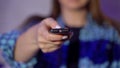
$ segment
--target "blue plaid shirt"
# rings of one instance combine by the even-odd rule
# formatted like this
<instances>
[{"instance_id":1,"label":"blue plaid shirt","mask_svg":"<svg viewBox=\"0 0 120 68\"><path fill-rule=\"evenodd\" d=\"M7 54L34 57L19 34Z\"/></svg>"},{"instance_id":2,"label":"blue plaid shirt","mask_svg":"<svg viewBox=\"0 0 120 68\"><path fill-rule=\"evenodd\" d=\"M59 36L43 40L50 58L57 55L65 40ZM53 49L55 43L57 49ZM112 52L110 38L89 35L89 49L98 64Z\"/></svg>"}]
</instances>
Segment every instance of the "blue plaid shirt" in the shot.
<instances>
[{"instance_id":1,"label":"blue plaid shirt","mask_svg":"<svg viewBox=\"0 0 120 68\"><path fill-rule=\"evenodd\" d=\"M112 27L111 26L107 26L103 27L98 25L92 18L91 15L88 15L88 21L86 25L87 26L84 26L80 32L79 38L80 42L80 47L81 45L79 52L80 50L79 64L78 62L79 68L108 68L106 67L115 68L120 68L120 38L117 31ZM39 61L36 60L37 57L35 57L32 59L27 63L20 62L16 62L13 57L14 57L13 53L14 53L15 44L17 39L20 35L20 31L12 31L4 34L0 34L0 50L1 48L3 52L2 55L7 63L13 68L28 68L32 67L36 64L38 64L39 68L66 68L66 64L67 52L70 41L68 40L63 43L61 48L53 52L49 53L42 54L40 53ZM113 56L111 64L108 63L110 63L108 59L108 57L109 57L107 53L112 47L112 50L111 55ZM60 25L60 26L64 27L64 22L61 16L57 20ZM31 26L30 24L29 28ZM33 22L32 23L33 25Z\"/></svg>"}]
</instances>

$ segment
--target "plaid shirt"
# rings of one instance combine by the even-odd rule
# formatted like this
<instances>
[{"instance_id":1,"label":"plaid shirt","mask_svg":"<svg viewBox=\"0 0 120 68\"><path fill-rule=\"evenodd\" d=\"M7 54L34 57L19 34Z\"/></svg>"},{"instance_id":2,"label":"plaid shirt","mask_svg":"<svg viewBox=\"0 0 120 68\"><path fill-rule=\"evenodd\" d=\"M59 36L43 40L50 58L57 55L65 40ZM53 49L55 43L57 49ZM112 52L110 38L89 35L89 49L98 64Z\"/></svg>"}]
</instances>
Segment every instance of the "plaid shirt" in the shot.
<instances>
[{"instance_id":1,"label":"plaid shirt","mask_svg":"<svg viewBox=\"0 0 120 68\"><path fill-rule=\"evenodd\" d=\"M120 68L120 38L117 31L112 27L108 26L103 27L96 24L96 23L89 14L88 19L88 23L86 25L80 32L79 38L81 46L79 52L80 50L79 64L78 62L79 68L108 68L106 67L115 68ZM70 43L69 40L63 43L61 48L55 51L50 53L46 53L44 54L40 52L40 57L35 57L32 59L27 63L20 62L16 62L14 59L14 54L13 56L15 44L17 39L20 35L20 31L12 31L7 33L3 34L0 34L0 48L3 52L2 55L7 63L13 68L29 68L34 66L40 68L66 68L66 64L67 52L69 44ZM60 26L64 27L64 22L61 16L57 20L60 25ZM112 56L112 60L111 65L108 59L109 55L107 54L112 47L112 52L110 53L113 57ZM38 58L40 59L38 60L37 58Z\"/></svg>"}]
</instances>

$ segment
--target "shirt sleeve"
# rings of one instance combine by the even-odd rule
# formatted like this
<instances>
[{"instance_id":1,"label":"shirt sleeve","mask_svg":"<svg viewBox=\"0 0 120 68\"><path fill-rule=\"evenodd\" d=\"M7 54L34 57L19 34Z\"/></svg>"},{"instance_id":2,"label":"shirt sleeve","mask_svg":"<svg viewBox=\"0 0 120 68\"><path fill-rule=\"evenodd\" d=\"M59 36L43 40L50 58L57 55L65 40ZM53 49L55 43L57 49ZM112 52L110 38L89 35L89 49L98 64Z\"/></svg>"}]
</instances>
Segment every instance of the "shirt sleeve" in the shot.
<instances>
[{"instance_id":1,"label":"shirt sleeve","mask_svg":"<svg viewBox=\"0 0 120 68\"><path fill-rule=\"evenodd\" d=\"M2 56L3 56L5 61L13 68L29 68L33 67L36 63L36 61L37 63L36 58L31 59L30 61L26 63L20 62L18 62L14 60L14 49L16 42L16 41L20 34L18 31L12 31L4 34L0 34L0 48L2 51Z\"/></svg>"}]
</instances>

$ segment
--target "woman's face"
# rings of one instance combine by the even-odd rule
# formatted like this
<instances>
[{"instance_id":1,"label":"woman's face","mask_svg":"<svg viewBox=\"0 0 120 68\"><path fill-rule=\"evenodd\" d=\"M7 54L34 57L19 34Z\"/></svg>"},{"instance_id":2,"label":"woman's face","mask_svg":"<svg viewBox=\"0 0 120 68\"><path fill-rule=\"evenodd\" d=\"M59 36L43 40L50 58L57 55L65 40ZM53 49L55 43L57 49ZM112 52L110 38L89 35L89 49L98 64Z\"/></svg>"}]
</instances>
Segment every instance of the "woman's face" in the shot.
<instances>
[{"instance_id":1,"label":"woman's face","mask_svg":"<svg viewBox=\"0 0 120 68\"><path fill-rule=\"evenodd\" d=\"M79 9L84 7L88 4L89 0L59 0L60 5L65 8L74 9Z\"/></svg>"}]
</instances>

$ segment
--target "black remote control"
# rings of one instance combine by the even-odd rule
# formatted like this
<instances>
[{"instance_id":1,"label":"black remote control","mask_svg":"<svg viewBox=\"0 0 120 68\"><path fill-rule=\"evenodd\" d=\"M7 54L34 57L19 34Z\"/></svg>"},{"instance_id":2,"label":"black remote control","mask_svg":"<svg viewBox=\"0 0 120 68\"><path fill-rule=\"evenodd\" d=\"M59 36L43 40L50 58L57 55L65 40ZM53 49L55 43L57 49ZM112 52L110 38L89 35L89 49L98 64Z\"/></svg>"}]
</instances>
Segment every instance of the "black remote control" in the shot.
<instances>
[{"instance_id":1,"label":"black remote control","mask_svg":"<svg viewBox=\"0 0 120 68\"><path fill-rule=\"evenodd\" d=\"M58 28L60 29L56 28L58 29L51 29L50 32L56 34L67 35L71 32L70 29L66 28Z\"/></svg>"}]
</instances>

